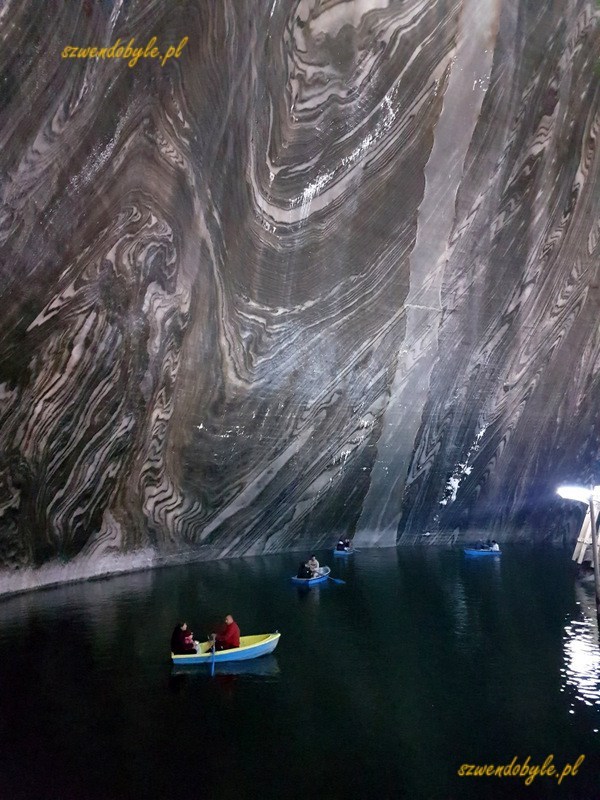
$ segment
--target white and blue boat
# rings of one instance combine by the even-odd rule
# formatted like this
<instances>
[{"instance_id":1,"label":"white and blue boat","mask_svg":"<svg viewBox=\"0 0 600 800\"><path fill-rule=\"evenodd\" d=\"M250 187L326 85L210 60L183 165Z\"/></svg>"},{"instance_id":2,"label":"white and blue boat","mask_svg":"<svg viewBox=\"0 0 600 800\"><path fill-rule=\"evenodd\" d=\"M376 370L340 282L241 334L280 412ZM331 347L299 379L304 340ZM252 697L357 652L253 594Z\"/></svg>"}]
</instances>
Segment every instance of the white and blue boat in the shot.
<instances>
[{"instance_id":1,"label":"white and blue boat","mask_svg":"<svg viewBox=\"0 0 600 800\"><path fill-rule=\"evenodd\" d=\"M500 556L502 551L500 550L494 550L490 548L483 548L479 549L475 548L464 548L464 554L468 556L474 556L478 557L483 556Z\"/></svg>"},{"instance_id":2,"label":"white and blue boat","mask_svg":"<svg viewBox=\"0 0 600 800\"><path fill-rule=\"evenodd\" d=\"M317 570L318 574L314 577L309 579L307 578L299 578L293 575L291 579L294 584L302 586L313 586L324 582L328 580L330 571L330 566L324 566Z\"/></svg>"},{"instance_id":3,"label":"white and blue boat","mask_svg":"<svg viewBox=\"0 0 600 800\"><path fill-rule=\"evenodd\" d=\"M343 550L339 550L335 548L334 547L333 554L335 556L348 556L353 555L355 551L353 547L349 547L351 548L344 548Z\"/></svg>"},{"instance_id":4,"label":"white and blue boat","mask_svg":"<svg viewBox=\"0 0 600 800\"><path fill-rule=\"evenodd\" d=\"M171 653L171 658L174 665L182 666L186 665L207 664L234 661L241 661L255 658L272 653L278 645L281 634L278 632L270 634L264 634L240 637L240 647L218 651L213 654L210 641L202 642L197 653L177 655Z\"/></svg>"}]
</instances>

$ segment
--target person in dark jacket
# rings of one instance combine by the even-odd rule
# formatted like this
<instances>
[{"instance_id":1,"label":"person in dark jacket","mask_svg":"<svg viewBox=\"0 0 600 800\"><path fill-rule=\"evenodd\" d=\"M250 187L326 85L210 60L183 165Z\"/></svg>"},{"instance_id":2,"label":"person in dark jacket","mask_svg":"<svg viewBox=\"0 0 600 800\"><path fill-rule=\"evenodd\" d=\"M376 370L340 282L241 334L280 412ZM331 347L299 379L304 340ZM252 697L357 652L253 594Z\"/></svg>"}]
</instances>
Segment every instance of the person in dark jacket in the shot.
<instances>
[{"instance_id":1,"label":"person in dark jacket","mask_svg":"<svg viewBox=\"0 0 600 800\"><path fill-rule=\"evenodd\" d=\"M313 576L311 570L305 562L301 562L298 569L297 578L304 579L309 579Z\"/></svg>"},{"instance_id":2,"label":"person in dark jacket","mask_svg":"<svg viewBox=\"0 0 600 800\"><path fill-rule=\"evenodd\" d=\"M188 629L186 621L176 624L171 637L171 652L175 655L179 655L192 654L197 652L194 644L193 633Z\"/></svg>"}]
</instances>

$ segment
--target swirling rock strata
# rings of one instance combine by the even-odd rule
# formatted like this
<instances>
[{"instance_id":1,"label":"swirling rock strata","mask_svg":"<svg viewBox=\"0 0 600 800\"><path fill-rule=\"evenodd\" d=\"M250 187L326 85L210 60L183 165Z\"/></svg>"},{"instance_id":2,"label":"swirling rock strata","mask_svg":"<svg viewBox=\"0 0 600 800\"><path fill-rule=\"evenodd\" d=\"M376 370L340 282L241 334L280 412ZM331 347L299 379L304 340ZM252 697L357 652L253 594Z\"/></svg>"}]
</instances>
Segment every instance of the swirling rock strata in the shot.
<instances>
[{"instance_id":1,"label":"swirling rock strata","mask_svg":"<svg viewBox=\"0 0 600 800\"><path fill-rule=\"evenodd\" d=\"M437 540L479 522L540 524L556 481L588 477L598 453L598 273L600 201L598 148L600 36L595 2L570 0L562 4L491 0L292 0L204 2L200 0L88 0L68 3L7 0L0 12L0 145L1 149L0 288L3 304L0 344L0 570L8 571L75 559L103 565L107 556L153 551L164 557L195 549L219 554L256 553L330 540L334 531L351 529L363 543L412 541L427 531ZM189 37L181 56L166 63L144 57L132 68L120 59L60 58L65 46L104 47L119 39L144 44L155 36L162 49Z\"/></svg>"}]
</instances>

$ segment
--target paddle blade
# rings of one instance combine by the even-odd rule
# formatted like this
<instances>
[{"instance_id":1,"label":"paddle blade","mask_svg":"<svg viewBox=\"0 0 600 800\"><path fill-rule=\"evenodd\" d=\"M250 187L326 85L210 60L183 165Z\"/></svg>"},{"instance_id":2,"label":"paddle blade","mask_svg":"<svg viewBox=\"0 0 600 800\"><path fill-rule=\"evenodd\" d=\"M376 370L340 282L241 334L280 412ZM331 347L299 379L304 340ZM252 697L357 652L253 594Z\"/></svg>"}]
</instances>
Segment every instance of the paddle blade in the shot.
<instances>
[{"instance_id":1,"label":"paddle blade","mask_svg":"<svg viewBox=\"0 0 600 800\"><path fill-rule=\"evenodd\" d=\"M330 580L337 584L341 584L345 585L346 583L345 581L341 579L337 579L330 576L328 576Z\"/></svg>"}]
</instances>

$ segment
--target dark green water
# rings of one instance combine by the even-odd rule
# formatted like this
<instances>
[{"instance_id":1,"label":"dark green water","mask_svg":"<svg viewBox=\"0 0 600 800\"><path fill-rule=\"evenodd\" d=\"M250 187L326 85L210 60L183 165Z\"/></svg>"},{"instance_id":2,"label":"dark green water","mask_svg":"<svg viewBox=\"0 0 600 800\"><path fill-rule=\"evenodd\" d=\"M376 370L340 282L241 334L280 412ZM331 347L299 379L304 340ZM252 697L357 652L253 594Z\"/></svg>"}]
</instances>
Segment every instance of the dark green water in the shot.
<instances>
[{"instance_id":1,"label":"dark green water","mask_svg":"<svg viewBox=\"0 0 600 800\"><path fill-rule=\"evenodd\" d=\"M0 603L0 798L119 800L123 798L288 798L600 798L600 658L591 587L578 584L568 552L507 549L500 560L469 560L458 551L432 549L363 551L346 563L318 554L347 585L328 584L301 594L286 578L295 570L299 554L190 565L17 596ZM199 639L212 629L217 618L231 611L245 633L282 631L276 654L247 666L248 673L218 675L211 680L204 668L173 676L168 659L168 642L174 622L185 617ZM507 765L513 758L539 765L551 753L558 768L586 755L576 777L537 777L529 787L518 777L458 777L461 763Z\"/></svg>"}]
</instances>

